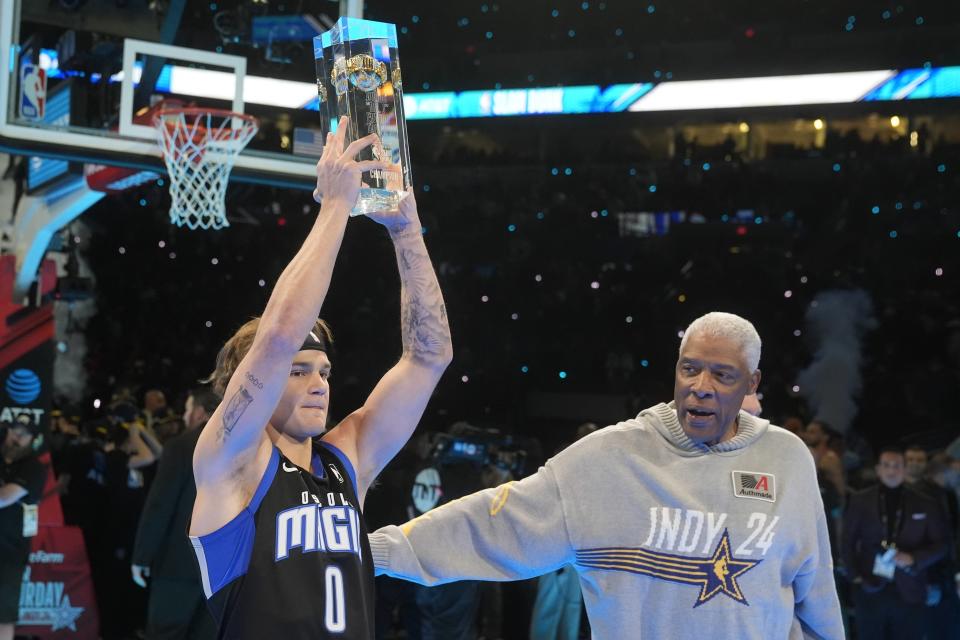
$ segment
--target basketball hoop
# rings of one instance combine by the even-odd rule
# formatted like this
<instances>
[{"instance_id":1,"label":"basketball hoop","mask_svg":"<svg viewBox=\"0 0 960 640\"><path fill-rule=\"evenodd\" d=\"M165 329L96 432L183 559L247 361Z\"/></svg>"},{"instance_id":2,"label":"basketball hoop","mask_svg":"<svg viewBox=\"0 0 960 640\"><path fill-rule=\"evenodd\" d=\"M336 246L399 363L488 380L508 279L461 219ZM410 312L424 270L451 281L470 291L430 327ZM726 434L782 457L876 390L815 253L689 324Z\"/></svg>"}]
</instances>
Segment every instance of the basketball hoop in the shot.
<instances>
[{"instance_id":1,"label":"basketball hoop","mask_svg":"<svg viewBox=\"0 0 960 640\"><path fill-rule=\"evenodd\" d=\"M230 172L237 156L257 132L259 125L255 117L226 110L191 108L164 109L155 114L153 121L170 179L171 210L170 215L172 223L192 229L219 229L229 226L224 208L225 194Z\"/></svg>"}]
</instances>

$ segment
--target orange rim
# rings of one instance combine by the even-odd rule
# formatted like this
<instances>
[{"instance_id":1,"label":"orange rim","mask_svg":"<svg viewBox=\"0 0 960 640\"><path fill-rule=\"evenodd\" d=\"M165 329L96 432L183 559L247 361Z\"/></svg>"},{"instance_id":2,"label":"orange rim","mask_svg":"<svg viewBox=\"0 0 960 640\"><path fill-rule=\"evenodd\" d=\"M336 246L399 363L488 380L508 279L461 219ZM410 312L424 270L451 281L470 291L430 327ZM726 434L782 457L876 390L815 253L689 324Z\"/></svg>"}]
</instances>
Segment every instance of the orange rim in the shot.
<instances>
[{"instance_id":1,"label":"orange rim","mask_svg":"<svg viewBox=\"0 0 960 640\"><path fill-rule=\"evenodd\" d=\"M187 118L201 116L227 118L238 118L259 128L259 121L255 116L235 112L225 109L208 109L196 107L186 107L182 108L162 109L153 115L153 125L158 128L163 125L174 137L186 139L186 135L179 132L177 121L171 121L170 117L178 117L182 115ZM220 130L219 135L212 140L219 141L228 140L238 134L243 128L232 128ZM189 128L194 131L193 142L199 142L207 135L208 127L198 124Z\"/></svg>"}]
</instances>

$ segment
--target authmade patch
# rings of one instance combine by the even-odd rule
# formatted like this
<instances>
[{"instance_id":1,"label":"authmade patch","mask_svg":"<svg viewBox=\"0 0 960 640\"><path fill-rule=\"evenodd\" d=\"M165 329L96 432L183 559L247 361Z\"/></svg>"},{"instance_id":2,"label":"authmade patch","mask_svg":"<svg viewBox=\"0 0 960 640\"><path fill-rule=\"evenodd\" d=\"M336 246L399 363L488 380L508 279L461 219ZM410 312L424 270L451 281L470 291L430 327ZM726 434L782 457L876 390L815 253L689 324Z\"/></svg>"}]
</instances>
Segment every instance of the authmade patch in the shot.
<instances>
[{"instance_id":1,"label":"authmade patch","mask_svg":"<svg viewBox=\"0 0 960 640\"><path fill-rule=\"evenodd\" d=\"M732 477L734 493L735 497L757 499L771 502L775 502L776 496L775 476L773 474L751 471L738 471L732 471Z\"/></svg>"}]
</instances>

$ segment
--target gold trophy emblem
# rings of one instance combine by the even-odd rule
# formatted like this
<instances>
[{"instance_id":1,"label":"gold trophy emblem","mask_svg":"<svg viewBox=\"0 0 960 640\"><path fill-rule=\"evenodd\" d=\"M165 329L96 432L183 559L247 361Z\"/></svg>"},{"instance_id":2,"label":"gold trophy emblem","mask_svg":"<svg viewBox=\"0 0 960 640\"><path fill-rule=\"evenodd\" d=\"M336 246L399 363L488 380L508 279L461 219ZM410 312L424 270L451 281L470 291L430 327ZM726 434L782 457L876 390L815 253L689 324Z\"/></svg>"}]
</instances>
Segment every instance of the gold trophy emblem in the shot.
<instances>
[{"instance_id":1,"label":"gold trophy emblem","mask_svg":"<svg viewBox=\"0 0 960 640\"><path fill-rule=\"evenodd\" d=\"M382 62L377 60L368 54L360 54L349 58L346 62L346 71L352 84L364 92L374 91L387 81L387 72L386 65Z\"/></svg>"}]
</instances>

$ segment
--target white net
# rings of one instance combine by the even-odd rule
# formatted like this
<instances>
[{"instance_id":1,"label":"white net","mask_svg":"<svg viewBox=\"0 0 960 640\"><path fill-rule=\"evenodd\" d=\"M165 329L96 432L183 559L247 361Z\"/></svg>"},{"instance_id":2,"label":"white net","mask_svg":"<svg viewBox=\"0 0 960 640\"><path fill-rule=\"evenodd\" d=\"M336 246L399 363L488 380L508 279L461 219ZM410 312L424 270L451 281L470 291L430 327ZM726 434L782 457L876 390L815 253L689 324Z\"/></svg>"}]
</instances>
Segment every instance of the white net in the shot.
<instances>
[{"instance_id":1,"label":"white net","mask_svg":"<svg viewBox=\"0 0 960 640\"><path fill-rule=\"evenodd\" d=\"M257 120L251 116L223 111L212 111L188 108L162 111L157 114L154 121L170 180L171 209L170 214L172 223L192 229L219 229L229 226L225 210L225 195L230 172L237 156L259 129Z\"/></svg>"}]
</instances>

